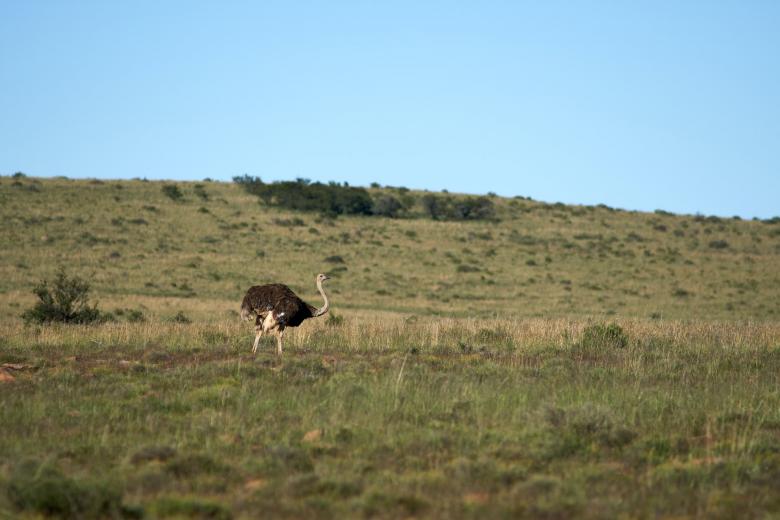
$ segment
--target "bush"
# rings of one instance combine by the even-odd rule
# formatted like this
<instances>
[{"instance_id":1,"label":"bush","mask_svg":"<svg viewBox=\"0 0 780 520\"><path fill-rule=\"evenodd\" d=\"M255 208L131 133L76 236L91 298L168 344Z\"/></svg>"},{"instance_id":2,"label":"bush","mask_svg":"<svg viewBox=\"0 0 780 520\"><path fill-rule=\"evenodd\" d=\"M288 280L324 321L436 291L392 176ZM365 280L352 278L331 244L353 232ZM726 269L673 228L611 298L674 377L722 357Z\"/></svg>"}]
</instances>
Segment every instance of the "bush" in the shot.
<instances>
[{"instance_id":1,"label":"bush","mask_svg":"<svg viewBox=\"0 0 780 520\"><path fill-rule=\"evenodd\" d=\"M183 195L180 189L176 185L168 184L161 188L162 193L169 198L174 201L179 201L183 199Z\"/></svg>"},{"instance_id":2,"label":"bush","mask_svg":"<svg viewBox=\"0 0 780 520\"><path fill-rule=\"evenodd\" d=\"M55 516L65 518L92 518L119 517L126 511L121 502L121 493L104 483L89 481L77 481L64 475L56 468L29 461L19 465L13 473L8 484L8 496L12 504L20 511L29 511L48 516Z\"/></svg>"},{"instance_id":3,"label":"bush","mask_svg":"<svg viewBox=\"0 0 780 520\"><path fill-rule=\"evenodd\" d=\"M70 277L65 273L64 268L60 268L54 280L51 284L45 280L40 281L33 291L40 301L32 308L22 313L22 319L27 323L61 322L68 323L91 323L108 319L108 315L102 314L97 308L97 304L90 306L88 300L90 288L89 283L76 276Z\"/></svg>"},{"instance_id":4,"label":"bush","mask_svg":"<svg viewBox=\"0 0 780 520\"><path fill-rule=\"evenodd\" d=\"M183 311L179 311L178 313L171 318L170 319L171 322L175 323L186 324L190 324L192 320L188 317L186 315Z\"/></svg>"},{"instance_id":5,"label":"bush","mask_svg":"<svg viewBox=\"0 0 780 520\"><path fill-rule=\"evenodd\" d=\"M134 309L129 309L126 315L127 321L131 323L138 323L145 322L146 319L142 311Z\"/></svg>"},{"instance_id":6,"label":"bush","mask_svg":"<svg viewBox=\"0 0 780 520\"><path fill-rule=\"evenodd\" d=\"M392 218L396 218L403 207L399 200L391 195L381 195L374 200L372 211L375 215Z\"/></svg>"},{"instance_id":7,"label":"bush","mask_svg":"<svg viewBox=\"0 0 780 520\"><path fill-rule=\"evenodd\" d=\"M424 213L432 219L437 220L444 219L446 216L446 206L444 203L444 198L429 194L427 194L422 197L421 202Z\"/></svg>"},{"instance_id":8,"label":"bush","mask_svg":"<svg viewBox=\"0 0 780 520\"><path fill-rule=\"evenodd\" d=\"M438 196L431 194L427 194L421 198L421 202L424 214L435 220L487 220L495 218L495 210L493 202L488 197L470 197L458 198L446 196Z\"/></svg>"},{"instance_id":9,"label":"bush","mask_svg":"<svg viewBox=\"0 0 780 520\"><path fill-rule=\"evenodd\" d=\"M229 520L232 516L228 509L216 501L193 498L169 497L164 497L157 500L154 506L154 513L160 517L193 518L199 518L221 520L219 519Z\"/></svg>"},{"instance_id":10,"label":"bush","mask_svg":"<svg viewBox=\"0 0 780 520\"><path fill-rule=\"evenodd\" d=\"M613 323L608 325L600 324L590 325L583 331L582 346L588 348L593 348L597 349L604 348L625 348L628 344L628 337L621 327Z\"/></svg>"},{"instance_id":11,"label":"bush","mask_svg":"<svg viewBox=\"0 0 780 520\"><path fill-rule=\"evenodd\" d=\"M286 219L274 218L273 221L274 224L285 227L301 227L306 225L305 221L297 217L290 219Z\"/></svg>"},{"instance_id":12,"label":"bush","mask_svg":"<svg viewBox=\"0 0 780 520\"><path fill-rule=\"evenodd\" d=\"M306 179L299 179L292 181L277 182L269 184L265 183L258 177L252 177L245 175L241 177L234 177L233 181L243 187L247 192L257 196L266 204L294 210L307 211L316 211L330 215L351 214L357 214L368 215L372 214L373 202L368 192L362 188L351 187L333 182L328 184L312 183Z\"/></svg>"},{"instance_id":13,"label":"bush","mask_svg":"<svg viewBox=\"0 0 780 520\"><path fill-rule=\"evenodd\" d=\"M209 196L205 189L205 186L202 184L196 184L194 187L195 194L199 197L204 201L207 201L209 198Z\"/></svg>"}]
</instances>

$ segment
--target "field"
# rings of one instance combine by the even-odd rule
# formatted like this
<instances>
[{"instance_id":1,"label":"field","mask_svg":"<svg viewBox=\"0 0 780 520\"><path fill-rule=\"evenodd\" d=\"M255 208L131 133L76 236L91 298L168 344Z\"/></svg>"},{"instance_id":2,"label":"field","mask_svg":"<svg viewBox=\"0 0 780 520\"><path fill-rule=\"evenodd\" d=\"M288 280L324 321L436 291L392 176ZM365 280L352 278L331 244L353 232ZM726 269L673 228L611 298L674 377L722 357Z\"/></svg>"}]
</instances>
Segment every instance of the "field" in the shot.
<instances>
[{"instance_id":1,"label":"field","mask_svg":"<svg viewBox=\"0 0 780 520\"><path fill-rule=\"evenodd\" d=\"M439 222L419 218L325 217L264 207L237 186L223 183L178 183L185 199L173 202L156 182L5 178L0 178L0 325L0 517L58 515L78 518L433 517L769 517L780 515L780 273L780 223L628 211L495 198L499 221ZM239 300L250 284L284 281L317 306L314 277L319 271L333 275L327 286L332 302L332 317L311 320L286 336L285 353L280 359L268 337L257 356L251 355L252 327L238 319ZM114 320L97 325L25 325L19 315L34 304L33 286L42 278L51 278L59 266L92 282L92 296Z\"/></svg>"}]
</instances>

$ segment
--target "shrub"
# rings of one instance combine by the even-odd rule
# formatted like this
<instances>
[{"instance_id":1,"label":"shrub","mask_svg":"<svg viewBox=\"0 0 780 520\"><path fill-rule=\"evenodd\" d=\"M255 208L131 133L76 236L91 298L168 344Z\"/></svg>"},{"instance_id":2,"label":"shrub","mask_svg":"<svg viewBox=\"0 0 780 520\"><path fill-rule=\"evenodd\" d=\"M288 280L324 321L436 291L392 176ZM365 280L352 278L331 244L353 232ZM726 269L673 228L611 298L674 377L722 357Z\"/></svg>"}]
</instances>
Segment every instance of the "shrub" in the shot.
<instances>
[{"instance_id":1,"label":"shrub","mask_svg":"<svg viewBox=\"0 0 780 520\"><path fill-rule=\"evenodd\" d=\"M727 241L723 240L714 240L710 242L709 243L709 247L713 249L725 249L729 247L729 245Z\"/></svg>"},{"instance_id":2,"label":"shrub","mask_svg":"<svg viewBox=\"0 0 780 520\"><path fill-rule=\"evenodd\" d=\"M180 189L176 185L170 184L165 184L161 189L162 193L169 198L174 201L179 201L183 199L183 195Z\"/></svg>"},{"instance_id":3,"label":"shrub","mask_svg":"<svg viewBox=\"0 0 780 520\"><path fill-rule=\"evenodd\" d=\"M129 309L126 315L127 322L136 323L145 322L146 319L142 311L135 309Z\"/></svg>"},{"instance_id":4,"label":"shrub","mask_svg":"<svg viewBox=\"0 0 780 520\"><path fill-rule=\"evenodd\" d=\"M628 338L622 328L616 324L613 323L608 325L601 324L597 324L589 326L584 330L581 345L587 348L625 348L628 344Z\"/></svg>"},{"instance_id":5,"label":"shrub","mask_svg":"<svg viewBox=\"0 0 780 520\"><path fill-rule=\"evenodd\" d=\"M191 320L185 315L183 311L179 311L178 313L171 318L170 317L170 321L174 323L187 324L191 323Z\"/></svg>"},{"instance_id":6,"label":"shrub","mask_svg":"<svg viewBox=\"0 0 780 520\"><path fill-rule=\"evenodd\" d=\"M108 319L108 315L103 315L97 308L97 304L90 306L88 300L90 288L89 283L77 276L69 277L65 272L64 268L60 268L53 282L43 280L32 290L39 300L35 306L22 314L23 320L27 323L61 322L68 323L89 323Z\"/></svg>"},{"instance_id":7,"label":"shrub","mask_svg":"<svg viewBox=\"0 0 780 520\"><path fill-rule=\"evenodd\" d=\"M207 201L209 198L209 196L205 189L205 186L202 184L196 184L194 187L195 194L199 197L204 201Z\"/></svg>"},{"instance_id":8,"label":"shrub","mask_svg":"<svg viewBox=\"0 0 780 520\"><path fill-rule=\"evenodd\" d=\"M446 215L446 209L443 203L444 199L431 194L427 194L422 197L421 202L424 213L432 219L435 220L443 219Z\"/></svg>"},{"instance_id":9,"label":"shrub","mask_svg":"<svg viewBox=\"0 0 780 520\"><path fill-rule=\"evenodd\" d=\"M273 221L274 224L285 227L301 227L306 225L305 221L297 217L290 219L286 219L274 218Z\"/></svg>"},{"instance_id":10,"label":"shrub","mask_svg":"<svg viewBox=\"0 0 780 520\"><path fill-rule=\"evenodd\" d=\"M399 200L391 195L381 195L375 199L373 203L372 213L375 215L392 218L396 218L403 207Z\"/></svg>"},{"instance_id":11,"label":"shrub","mask_svg":"<svg viewBox=\"0 0 780 520\"><path fill-rule=\"evenodd\" d=\"M493 219L495 215L495 210L493 202L488 197L470 197L458 198L447 196L438 196L431 194L427 194L422 197L421 202L424 214L429 217L435 220L484 220Z\"/></svg>"},{"instance_id":12,"label":"shrub","mask_svg":"<svg viewBox=\"0 0 780 520\"><path fill-rule=\"evenodd\" d=\"M565 409L555 407L545 410L545 417L549 434L546 455L551 458L563 458L592 450L595 445L602 448L620 448L629 444L637 437L637 433L618 421L610 410L585 402L581 407L576 407Z\"/></svg>"},{"instance_id":13,"label":"shrub","mask_svg":"<svg viewBox=\"0 0 780 520\"><path fill-rule=\"evenodd\" d=\"M247 192L259 197L265 204L303 211L316 211L330 215L349 214L359 214L368 215L372 214L373 202L368 192L362 188L349 187L346 183L342 184L332 182L328 184L312 183L306 179L299 179L292 181L277 182L269 184L265 183L258 177L252 177L245 175L241 177L234 177L233 181L242 186Z\"/></svg>"},{"instance_id":14,"label":"shrub","mask_svg":"<svg viewBox=\"0 0 780 520\"><path fill-rule=\"evenodd\" d=\"M489 198L483 197L478 197L474 198L470 197L462 200L455 201L451 213L451 218L458 220L481 220L492 219L494 216L494 207L493 203Z\"/></svg>"},{"instance_id":15,"label":"shrub","mask_svg":"<svg viewBox=\"0 0 780 520\"><path fill-rule=\"evenodd\" d=\"M19 465L13 473L7 487L7 494L12 504L20 511L29 511L48 516L67 518L98 518L119 517L126 512L121 502L121 493L104 483L93 481L77 481L64 475L57 468L28 461Z\"/></svg>"},{"instance_id":16,"label":"shrub","mask_svg":"<svg viewBox=\"0 0 780 520\"><path fill-rule=\"evenodd\" d=\"M191 518L199 518L221 520L219 519L229 520L232 516L227 508L215 501L194 498L164 497L157 500L153 507L154 513L160 517Z\"/></svg>"}]
</instances>

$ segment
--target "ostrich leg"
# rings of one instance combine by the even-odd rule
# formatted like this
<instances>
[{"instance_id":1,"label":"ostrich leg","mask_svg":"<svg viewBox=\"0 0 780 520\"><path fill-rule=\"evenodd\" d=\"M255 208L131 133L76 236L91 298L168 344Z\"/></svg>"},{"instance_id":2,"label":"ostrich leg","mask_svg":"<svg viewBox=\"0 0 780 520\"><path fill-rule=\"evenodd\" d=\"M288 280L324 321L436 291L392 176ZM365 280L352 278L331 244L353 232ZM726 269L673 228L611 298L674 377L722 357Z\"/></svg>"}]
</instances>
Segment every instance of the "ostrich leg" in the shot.
<instances>
[{"instance_id":1,"label":"ostrich leg","mask_svg":"<svg viewBox=\"0 0 780 520\"><path fill-rule=\"evenodd\" d=\"M256 337L253 345L252 354L256 353L259 343L261 337L263 333L263 329L262 326L257 326L256 329Z\"/></svg>"},{"instance_id":2,"label":"ostrich leg","mask_svg":"<svg viewBox=\"0 0 780 520\"><path fill-rule=\"evenodd\" d=\"M282 338L284 333L284 329L280 327L280 328L277 329L277 353L278 355L282 355Z\"/></svg>"}]
</instances>

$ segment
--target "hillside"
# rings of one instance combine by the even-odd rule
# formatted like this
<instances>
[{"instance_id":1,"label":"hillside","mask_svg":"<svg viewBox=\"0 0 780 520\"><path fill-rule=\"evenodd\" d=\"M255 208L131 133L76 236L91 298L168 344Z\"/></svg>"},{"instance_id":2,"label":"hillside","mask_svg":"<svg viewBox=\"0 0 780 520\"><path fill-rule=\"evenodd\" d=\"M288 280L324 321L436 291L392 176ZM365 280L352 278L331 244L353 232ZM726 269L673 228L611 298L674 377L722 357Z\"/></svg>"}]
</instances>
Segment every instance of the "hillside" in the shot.
<instances>
[{"instance_id":1,"label":"hillside","mask_svg":"<svg viewBox=\"0 0 780 520\"><path fill-rule=\"evenodd\" d=\"M780 223L616 210L604 206L587 207L494 197L497 221L450 222L416 218L345 217L329 218L265 206L235 183L110 181L1 177L0 182L1 243L0 258L0 320L15 320L33 300L31 289L40 279L51 277L58 265L90 279L94 297L105 310L135 309L162 320L180 311L201 320L220 320L234 315L244 291L252 284L281 280L315 303L314 274L325 271L334 278L328 283L336 313L342 315L363 311L478 318L614 316L624 318L653 318L742 320L777 320L780 297ZM168 184L176 184L184 198L175 202L162 191ZM392 188L373 188L371 192L396 193Z\"/></svg>"}]
</instances>

